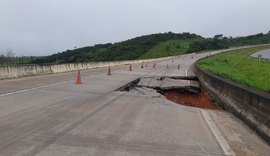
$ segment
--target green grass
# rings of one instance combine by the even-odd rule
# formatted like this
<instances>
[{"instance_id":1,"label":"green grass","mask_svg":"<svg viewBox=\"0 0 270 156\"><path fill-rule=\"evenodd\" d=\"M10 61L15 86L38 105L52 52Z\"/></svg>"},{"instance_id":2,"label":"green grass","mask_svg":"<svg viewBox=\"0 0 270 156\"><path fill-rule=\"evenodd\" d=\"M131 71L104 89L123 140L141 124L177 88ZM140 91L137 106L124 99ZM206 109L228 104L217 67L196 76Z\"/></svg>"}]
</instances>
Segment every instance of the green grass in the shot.
<instances>
[{"instance_id":1,"label":"green grass","mask_svg":"<svg viewBox=\"0 0 270 156\"><path fill-rule=\"evenodd\" d=\"M259 47L233 51L220 54L200 60L197 63L200 67L209 71L226 79L234 81L247 86L253 88L264 91L270 91L270 61L258 61L258 59L249 57L250 54L258 51L270 48L270 46L262 46L264 47Z\"/></svg>"},{"instance_id":2,"label":"green grass","mask_svg":"<svg viewBox=\"0 0 270 156\"><path fill-rule=\"evenodd\" d=\"M162 42L153 48L151 49L141 56L140 55L140 59L153 58L165 57L170 56L185 54L187 51L189 47L189 45L195 40L168 40L170 41Z\"/></svg>"}]
</instances>

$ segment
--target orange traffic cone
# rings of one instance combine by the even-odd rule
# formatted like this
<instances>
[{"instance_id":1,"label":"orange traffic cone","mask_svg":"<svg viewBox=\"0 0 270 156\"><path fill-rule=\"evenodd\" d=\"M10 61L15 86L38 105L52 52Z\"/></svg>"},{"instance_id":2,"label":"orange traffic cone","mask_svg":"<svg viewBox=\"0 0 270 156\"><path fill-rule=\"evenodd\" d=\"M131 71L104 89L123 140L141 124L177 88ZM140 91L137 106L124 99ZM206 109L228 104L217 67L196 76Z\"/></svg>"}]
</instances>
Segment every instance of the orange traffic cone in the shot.
<instances>
[{"instance_id":1,"label":"orange traffic cone","mask_svg":"<svg viewBox=\"0 0 270 156\"><path fill-rule=\"evenodd\" d=\"M106 75L111 76L111 72L110 65L108 69L108 74Z\"/></svg>"},{"instance_id":2,"label":"orange traffic cone","mask_svg":"<svg viewBox=\"0 0 270 156\"><path fill-rule=\"evenodd\" d=\"M130 63L129 71L132 71L132 65Z\"/></svg>"},{"instance_id":3,"label":"orange traffic cone","mask_svg":"<svg viewBox=\"0 0 270 156\"><path fill-rule=\"evenodd\" d=\"M75 84L82 84L81 80L80 71L80 69L77 74L77 79Z\"/></svg>"}]
</instances>

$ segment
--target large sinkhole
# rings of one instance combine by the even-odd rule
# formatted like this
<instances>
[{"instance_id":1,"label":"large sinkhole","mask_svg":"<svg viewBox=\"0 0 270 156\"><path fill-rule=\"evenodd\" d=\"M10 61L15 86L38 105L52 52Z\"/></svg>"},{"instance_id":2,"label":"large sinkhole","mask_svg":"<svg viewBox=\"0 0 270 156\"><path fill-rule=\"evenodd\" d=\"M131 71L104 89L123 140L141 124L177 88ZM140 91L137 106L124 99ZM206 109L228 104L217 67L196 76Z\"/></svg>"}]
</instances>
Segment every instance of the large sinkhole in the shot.
<instances>
[{"instance_id":1,"label":"large sinkhole","mask_svg":"<svg viewBox=\"0 0 270 156\"><path fill-rule=\"evenodd\" d=\"M145 77L138 79L135 80L117 89L117 91L130 91L133 89L145 87L143 88L150 88L155 90L159 93L166 97L166 99L170 100L171 101L182 105L201 108L210 109L221 109L201 86L197 78L191 76L187 77L183 76L179 76L175 77L171 76L172 77Z\"/></svg>"}]
</instances>

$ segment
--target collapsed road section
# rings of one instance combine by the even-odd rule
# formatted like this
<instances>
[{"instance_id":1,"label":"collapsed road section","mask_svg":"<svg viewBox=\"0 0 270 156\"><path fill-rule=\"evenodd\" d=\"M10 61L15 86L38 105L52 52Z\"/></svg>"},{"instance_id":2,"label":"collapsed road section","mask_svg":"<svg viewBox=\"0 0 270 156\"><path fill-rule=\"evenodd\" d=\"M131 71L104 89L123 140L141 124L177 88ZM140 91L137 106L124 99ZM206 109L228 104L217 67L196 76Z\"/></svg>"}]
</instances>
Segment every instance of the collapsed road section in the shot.
<instances>
[{"instance_id":1,"label":"collapsed road section","mask_svg":"<svg viewBox=\"0 0 270 156\"><path fill-rule=\"evenodd\" d=\"M148 88L156 90L159 93L163 95L169 100L179 104L189 106L210 109L219 109L219 107L211 98L204 89L202 89L197 77L191 76L186 77L184 76L174 76L170 77L166 76L167 77L143 77L135 80L117 89L117 91L131 91L132 89L143 88Z\"/></svg>"}]
</instances>

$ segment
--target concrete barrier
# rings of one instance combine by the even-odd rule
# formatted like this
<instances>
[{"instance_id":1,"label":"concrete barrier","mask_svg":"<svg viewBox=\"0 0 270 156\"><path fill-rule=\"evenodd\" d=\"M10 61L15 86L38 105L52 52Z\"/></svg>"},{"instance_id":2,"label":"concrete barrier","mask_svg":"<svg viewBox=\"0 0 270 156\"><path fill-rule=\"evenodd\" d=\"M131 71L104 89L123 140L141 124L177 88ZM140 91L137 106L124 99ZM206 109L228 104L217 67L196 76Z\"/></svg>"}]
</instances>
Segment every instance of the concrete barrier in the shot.
<instances>
[{"instance_id":1,"label":"concrete barrier","mask_svg":"<svg viewBox=\"0 0 270 156\"><path fill-rule=\"evenodd\" d=\"M80 63L61 64L49 65L39 65L19 66L0 66L0 80L3 79L17 78L20 77L36 75L45 74L57 73L73 71L78 70L83 70L97 68L112 66L115 66L129 64L133 64L145 62L150 62L163 60L175 58L180 57L180 55L178 56L173 56L161 58L154 59L136 60L119 61L109 62L100 62ZM218 50L219 52L223 52L232 50L261 46L270 45L270 44L264 44L260 45L246 46L236 47L232 48L223 50ZM187 54L185 55L191 57L196 53L189 53L191 54Z\"/></svg>"},{"instance_id":2,"label":"concrete barrier","mask_svg":"<svg viewBox=\"0 0 270 156\"><path fill-rule=\"evenodd\" d=\"M270 143L270 94L268 93L255 90L238 84L224 79L208 72L208 71L204 70L195 65L194 64L193 69L194 74L198 77L202 85L207 89L209 93L224 109L233 113L253 129L257 133L267 142Z\"/></svg>"},{"instance_id":3,"label":"concrete barrier","mask_svg":"<svg viewBox=\"0 0 270 156\"><path fill-rule=\"evenodd\" d=\"M128 64L133 64L145 62L150 62L163 60L173 58L171 57L168 57L164 58L153 59L141 60L122 61L106 62L100 62L80 63L59 64L51 65L38 65L18 66L0 66L0 79L6 79L22 77L36 75L44 74L59 73L72 71L81 70L85 70L89 69L106 67L111 66L116 66Z\"/></svg>"}]
</instances>

